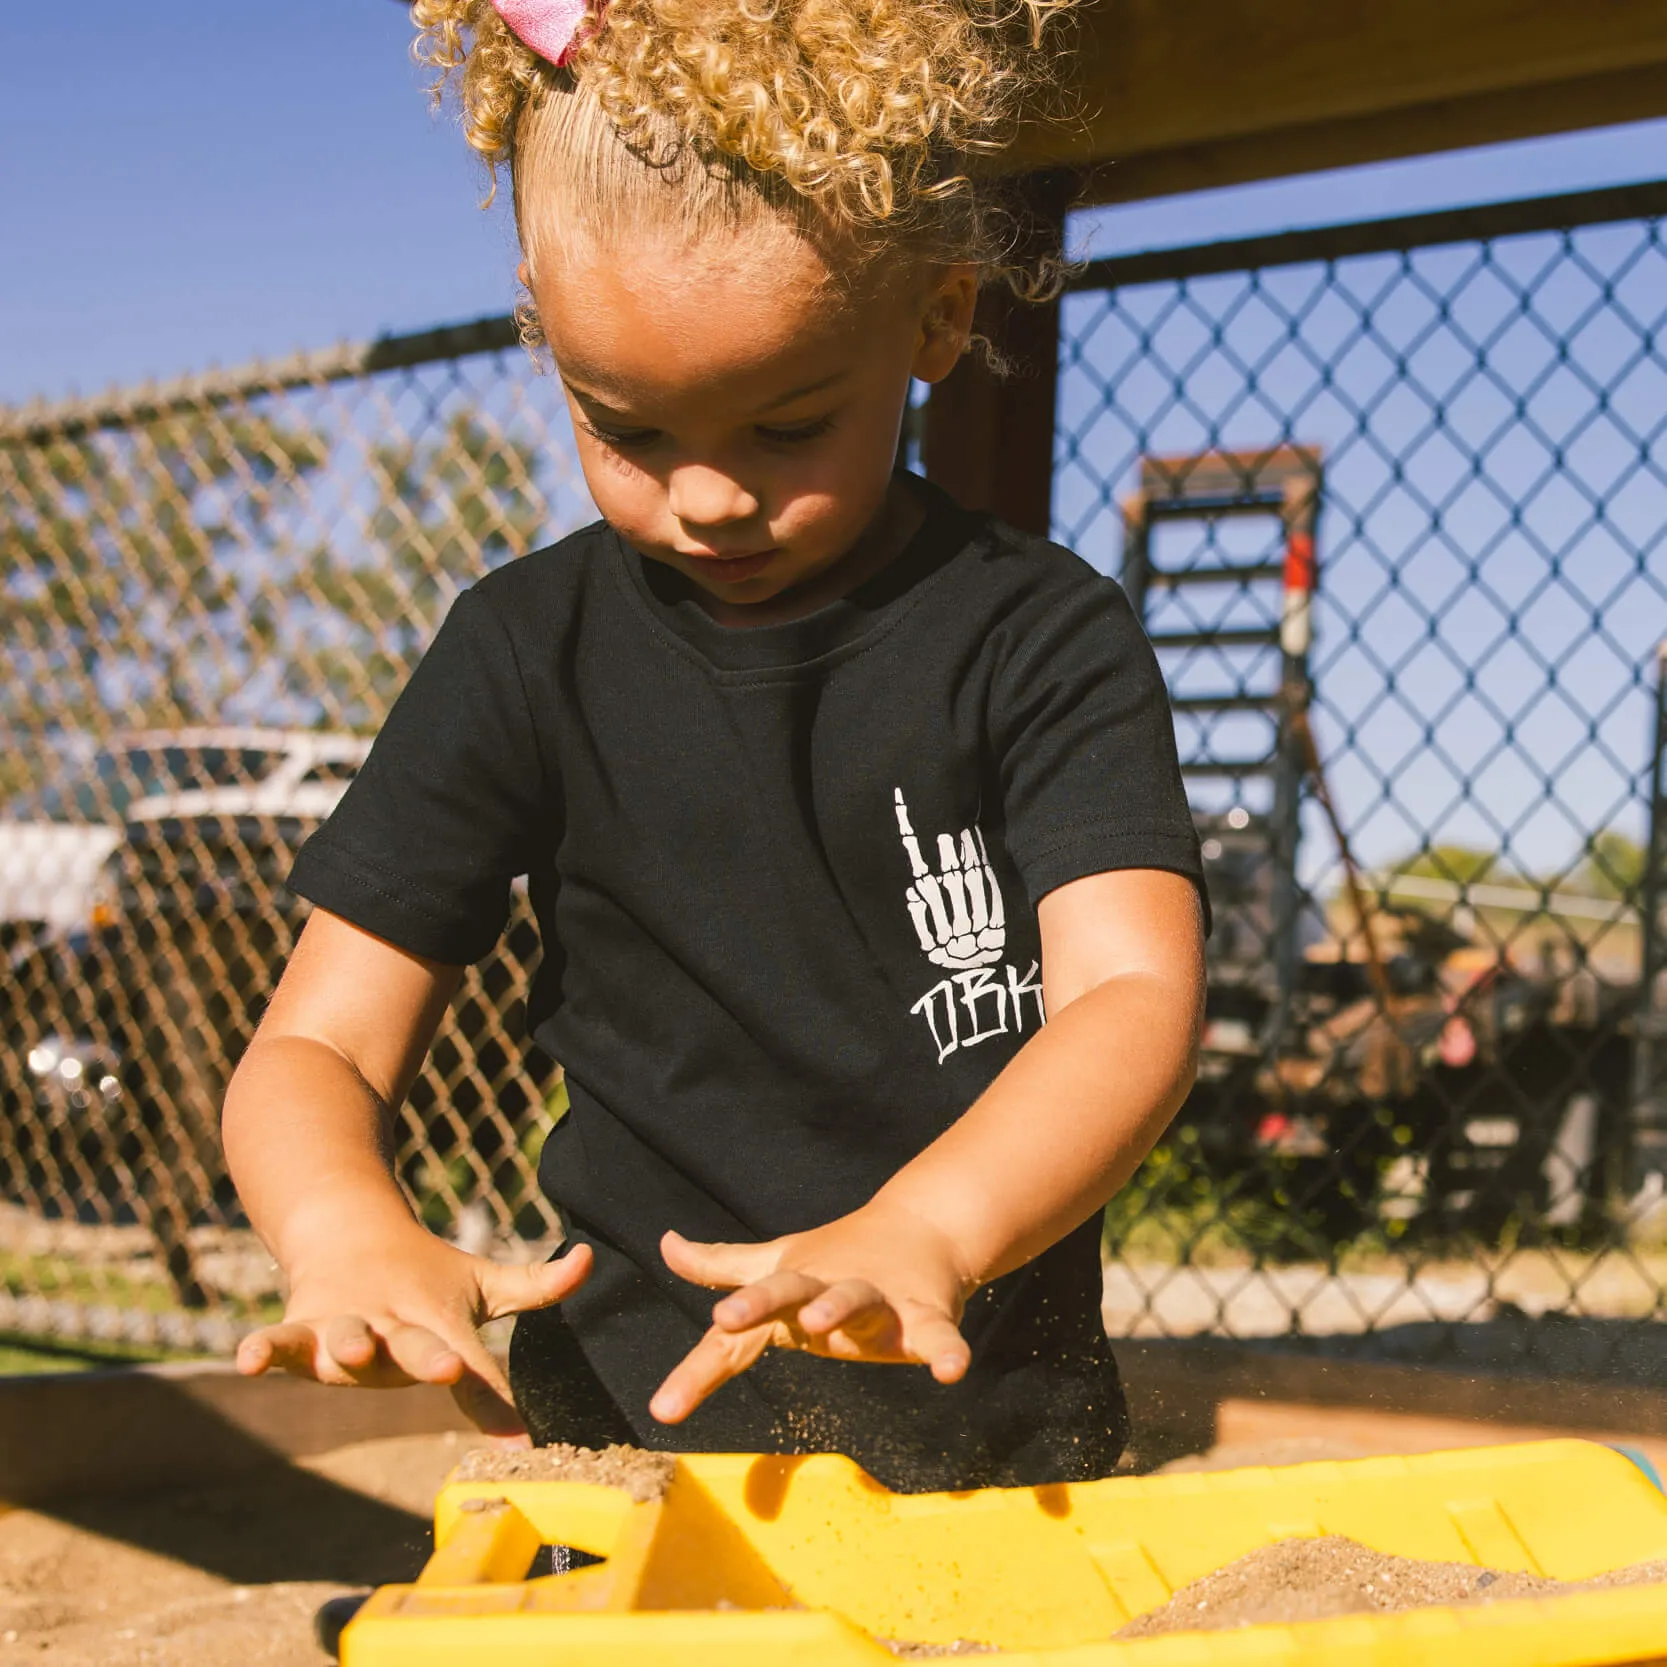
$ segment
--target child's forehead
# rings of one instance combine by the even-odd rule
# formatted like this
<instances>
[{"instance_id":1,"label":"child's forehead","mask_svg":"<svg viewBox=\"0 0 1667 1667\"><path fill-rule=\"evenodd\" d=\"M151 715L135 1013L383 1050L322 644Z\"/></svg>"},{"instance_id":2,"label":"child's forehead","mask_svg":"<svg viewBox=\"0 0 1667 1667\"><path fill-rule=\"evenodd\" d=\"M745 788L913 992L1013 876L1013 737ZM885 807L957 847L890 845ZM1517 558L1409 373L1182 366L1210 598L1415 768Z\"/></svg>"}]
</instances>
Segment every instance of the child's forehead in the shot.
<instances>
[{"instance_id":1,"label":"child's forehead","mask_svg":"<svg viewBox=\"0 0 1667 1667\"><path fill-rule=\"evenodd\" d=\"M889 348L895 297L855 291L835 281L819 253L791 235L756 237L745 234L690 243L649 233L569 248L562 259L541 264L531 286L556 362L571 385L610 403L631 403L723 388L764 403L827 383L856 360Z\"/></svg>"},{"instance_id":2,"label":"child's forehead","mask_svg":"<svg viewBox=\"0 0 1667 1667\"><path fill-rule=\"evenodd\" d=\"M539 238L531 262L536 284L546 277L560 286L596 286L604 278L609 293L625 292L645 303L724 295L776 311L850 304L871 288L855 256L822 248L796 229L765 213L733 226L686 227L669 212L663 217L651 214L629 218L567 217L547 236Z\"/></svg>"}]
</instances>

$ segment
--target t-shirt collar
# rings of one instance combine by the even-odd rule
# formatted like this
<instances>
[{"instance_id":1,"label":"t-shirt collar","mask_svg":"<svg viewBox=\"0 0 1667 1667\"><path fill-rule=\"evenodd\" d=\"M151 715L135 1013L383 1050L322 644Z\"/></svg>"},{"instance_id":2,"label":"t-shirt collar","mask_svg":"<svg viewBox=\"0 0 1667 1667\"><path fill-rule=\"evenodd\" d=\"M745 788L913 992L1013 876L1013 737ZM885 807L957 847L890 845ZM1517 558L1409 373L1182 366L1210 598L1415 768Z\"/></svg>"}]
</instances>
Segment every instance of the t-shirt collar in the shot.
<instances>
[{"instance_id":1,"label":"t-shirt collar","mask_svg":"<svg viewBox=\"0 0 1667 1667\"><path fill-rule=\"evenodd\" d=\"M695 584L672 567L647 559L610 529L609 538L618 571L630 591L655 624L695 650L698 655L719 670L770 670L806 665L854 645L890 625L923 585L966 545L975 519L938 486L914 474L902 476L920 497L924 518L901 552L879 572L846 594L803 618L757 626L726 626L714 620L699 602Z\"/></svg>"}]
</instances>

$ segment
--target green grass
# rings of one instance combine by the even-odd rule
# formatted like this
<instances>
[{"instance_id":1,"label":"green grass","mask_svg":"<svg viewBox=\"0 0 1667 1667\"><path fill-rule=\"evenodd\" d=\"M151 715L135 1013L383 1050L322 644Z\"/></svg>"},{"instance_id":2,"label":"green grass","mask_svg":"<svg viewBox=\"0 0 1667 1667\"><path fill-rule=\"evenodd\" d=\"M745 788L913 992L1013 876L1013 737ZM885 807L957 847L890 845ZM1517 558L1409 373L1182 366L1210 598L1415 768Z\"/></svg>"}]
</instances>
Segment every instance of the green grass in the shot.
<instances>
[{"instance_id":1,"label":"green grass","mask_svg":"<svg viewBox=\"0 0 1667 1667\"><path fill-rule=\"evenodd\" d=\"M174 1355L163 1350L118 1344L73 1343L11 1335L0 1335L0 1377L91 1371L189 1357Z\"/></svg>"},{"instance_id":2,"label":"green grass","mask_svg":"<svg viewBox=\"0 0 1667 1667\"><path fill-rule=\"evenodd\" d=\"M173 1291L161 1280L137 1280L106 1267L88 1267L74 1263L61 1256L0 1254L0 1287L15 1296L37 1294L52 1300L66 1300L160 1313L177 1306Z\"/></svg>"},{"instance_id":3,"label":"green grass","mask_svg":"<svg viewBox=\"0 0 1667 1667\"><path fill-rule=\"evenodd\" d=\"M53 1301L160 1316L178 1309L178 1297L166 1282L152 1278L137 1278L111 1268L79 1266L61 1256L0 1253L0 1289L14 1296L37 1295ZM0 1377L106 1370L139 1364L205 1358L201 1350L182 1350L143 1344L0 1332ZM242 1320L267 1324L281 1317L284 1305L277 1296L253 1301L224 1297L221 1309Z\"/></svg>"},{"instance_id":4,"label":"green grass","mask_svg":"<svg viewBox=\"0 0 1667 1667\"><path fill-rule=\"evenodd\" d=\"M1122 1259L1206 1267L1262 1265L1297 1262L1334 1262L1345 1256L1379 1255L1393 1250L1396 1223L1387 1228L1370 1220L1369 1200L1355 1198L1353 1177L1343 1176L1325 1190L1332 1204L1347 1201L1351 1227L1342 1230L1312 1198L1312 1181L1300 1182L1291 1166L1270 1155L1229 1175L1217 1172L1204 1158L1196 1129L1183 1126L1157 1147L1106 1210L1103 1235L1106 1255Z\"/></svg>"},{"instance_id":5,"label":"green grass","mask_svg":"<svg viewBox=\"0 0 1667 1667\"><path fill-rule=\"evenodd\" d=\"M108 1267L78 1265L61 1256L8 1254L0 1251L0 1289L14 1296L38 1295L54 1301L70 1301L154 1314L168 1313L178 1308L178 1299L171 1286L161 1279L137 1279ZM218 1298L220 1308L238 1318L266 1325L282 1317L283 1299L273 1293L252 1300L226 1292Z\"/></svg>"}]
</instances>

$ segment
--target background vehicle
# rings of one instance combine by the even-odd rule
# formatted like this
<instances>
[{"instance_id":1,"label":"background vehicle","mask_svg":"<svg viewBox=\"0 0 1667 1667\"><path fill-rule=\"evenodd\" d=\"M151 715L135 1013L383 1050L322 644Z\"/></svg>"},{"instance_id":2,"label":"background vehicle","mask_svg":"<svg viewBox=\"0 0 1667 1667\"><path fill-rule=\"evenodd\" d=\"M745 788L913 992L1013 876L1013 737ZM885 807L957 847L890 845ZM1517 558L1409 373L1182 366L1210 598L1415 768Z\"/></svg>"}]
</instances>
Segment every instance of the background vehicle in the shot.
<instances>
[{"instance_id":1,"label":"background vehicle","mask_svg":"<svg viewBox=\"0 0 1667 1667\"><path fill-rule=\"evenodd\" d=\"M87 931L97 902L102 870L121 842L123 826L205 815L256 815L321 820L332 809L366 753L369 743L353 735L251 728L188 728L118 734L79 768L71 755L62 780L10 805L0 824L0 924L41 928L60 936Z\"/></svg>"},{"instance_id":2,"label":"background vehicle","mask_svg":"<svg viewBox=\"0 0 1667 1667\"><path fill-rule=\"evenodd\" d=\"M215 1129L224 1085L290 949L302 909L282 883L295 849L338 801L369 747L353 735L215 727L118 735L83 771L36 795L0 832L0 859L7 871L5 1004L0 1013L0 1191L68 1217L149 1223L180 1268L175 1284L192 1286L184 1235L203 1204L227 1196ZM43 851L57 859L52 867L30 866Z\"/></svg>"}]
</instances>

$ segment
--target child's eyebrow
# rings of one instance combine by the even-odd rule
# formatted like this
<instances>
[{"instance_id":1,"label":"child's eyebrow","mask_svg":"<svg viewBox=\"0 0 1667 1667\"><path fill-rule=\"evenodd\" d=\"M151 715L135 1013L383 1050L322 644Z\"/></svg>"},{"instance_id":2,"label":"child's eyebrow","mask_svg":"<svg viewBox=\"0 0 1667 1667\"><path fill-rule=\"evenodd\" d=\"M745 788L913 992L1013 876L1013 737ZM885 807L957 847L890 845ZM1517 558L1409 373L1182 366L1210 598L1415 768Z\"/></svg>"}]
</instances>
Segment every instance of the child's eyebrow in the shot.
<instances>
[{"instance_id":1,"label":"child's eyebrow","mask_svg":"<svg viewBox=\"0 0 1667 1667\"><path fill-rule=\"evenodd\" d=\"M624 419L627 415L618 408L611 405L599 395L577 385L565 376L561 378L564 386L582 403L595 409L606 417Z\"/></svg>"},{"instance_id":2,"label":"child's eyebrow","mask_svg":"<svg viewBox=\"0 0 1667 1667\"><path fill-rule=\"evenodd\" d=\"M842 367L813 382L802 385L777 396L758 408L756 414L763 415L815 393L821 392L846 378L849 373L848 367ZM563 383L577 398L609 417L624 418L627 414L595 392L578 385L564 375Z\"/></svg>"},{"instance_id":3,"label":"child's eyebrow","mask_svg":"<svg viewBox=\"0 0 1667 1667\"><path fill-rule=\"evenodd\" d=\"M759 408L761 413L772 411L814 393L820 392L845 378L848 373L848 367L843 367L812 383L804 385L781 395Z\"/></svg>"}]
</instances>

